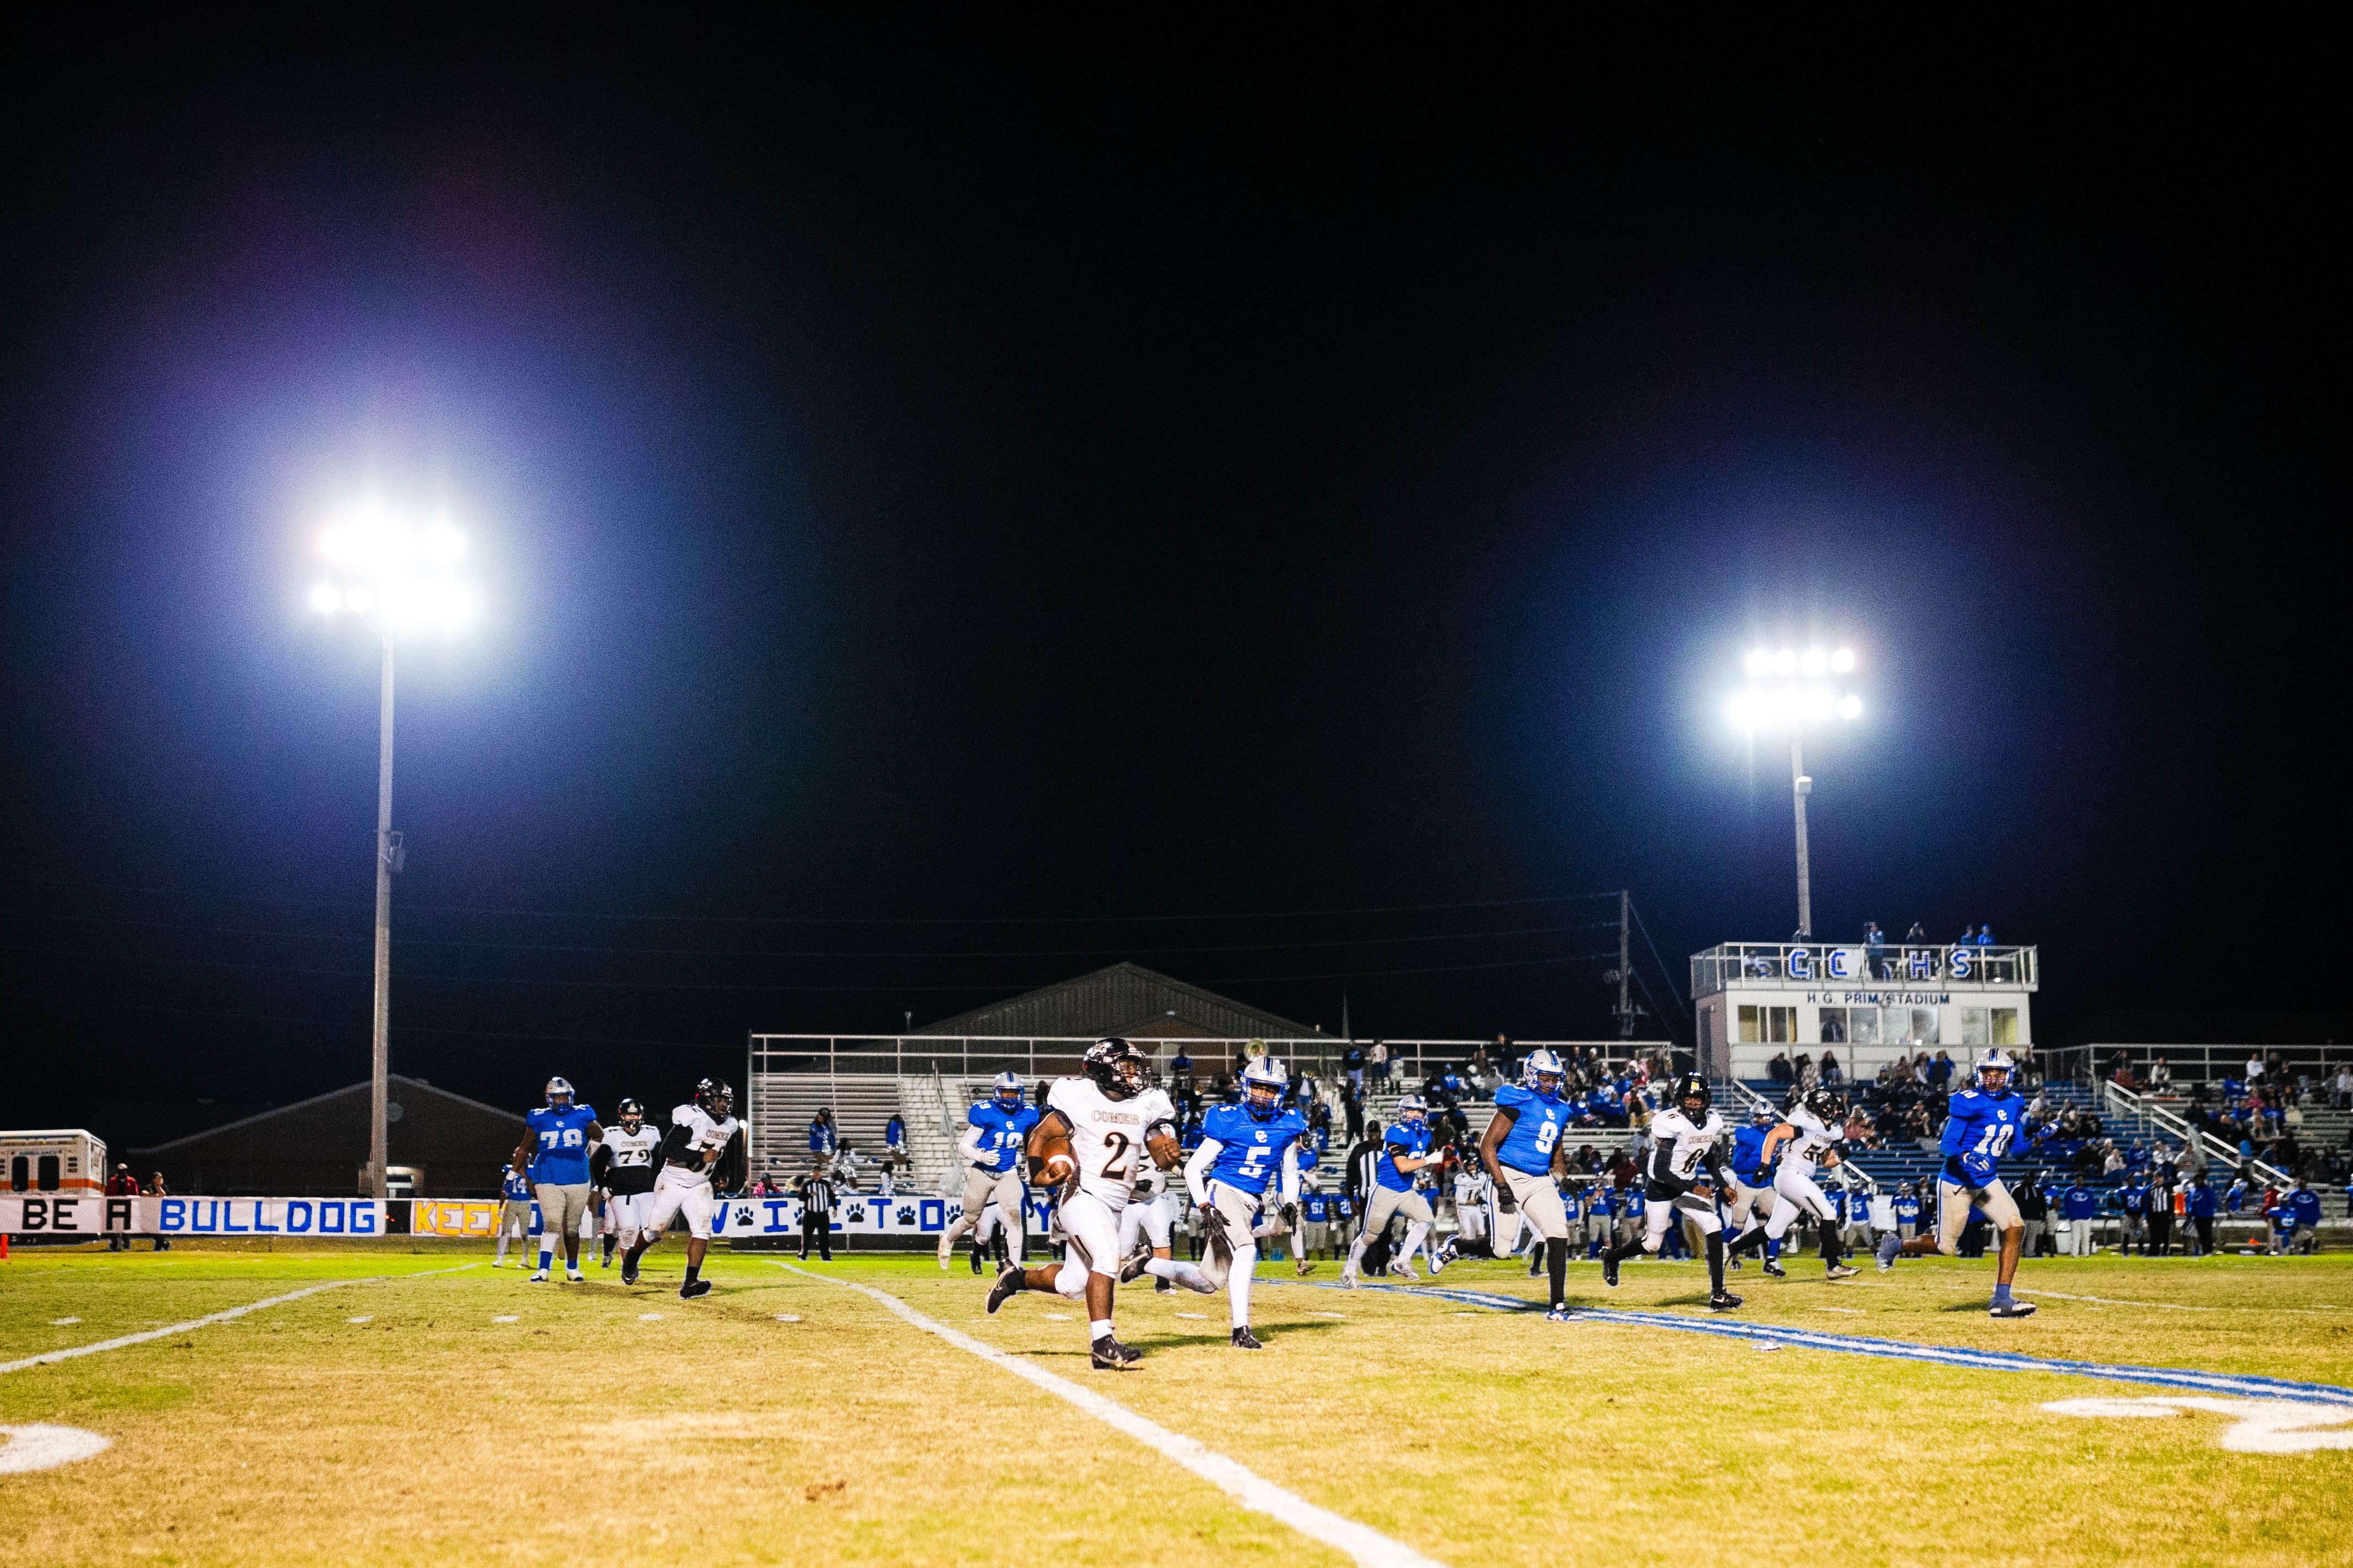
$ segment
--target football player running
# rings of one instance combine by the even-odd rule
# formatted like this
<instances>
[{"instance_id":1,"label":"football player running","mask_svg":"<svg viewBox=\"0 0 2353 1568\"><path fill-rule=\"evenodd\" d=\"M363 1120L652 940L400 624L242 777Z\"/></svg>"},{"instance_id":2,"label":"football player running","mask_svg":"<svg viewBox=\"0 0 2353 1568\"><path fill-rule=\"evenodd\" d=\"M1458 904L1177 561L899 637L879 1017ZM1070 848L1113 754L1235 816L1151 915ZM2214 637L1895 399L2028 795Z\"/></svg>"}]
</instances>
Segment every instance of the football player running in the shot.
<instances>
[{"instance_id":1,"label":"football player running","mask_svg":"<svg viewBox=\"0 0 2353 1568\"><path fill-rule=\"evenodd\" d=\"M1060 1266L1000 1272L987 1299L987 1310L993 1315L1014 1295L1026 1290L1050 1291L1087 1304L1092 1364L1097 1369L1125 1370L1139 1363L1142 1352L1117 1341L1112 1311L1120 1263L1117 1247L1120 1215L1131 1197L1138 1162L1148 1156L1164 1171L1175 1169L1180 1159L1173 1103L1156 1085L1144 1051L1122 1037L1106 1037L1089 1047L1082 1060L1084 1076L1058 1079L1049 1091L1046 1113L1030 1133L1027 1152L1035 1182L1059 1191L1058 1220L1069 1244Z\"/></svg>"},{"instance_id":2,"label":"football player running","mask_svg":"<svg viewBox=\"0 0 2353 1568\"><path fill-rule=\"evenodd\" d=\"M999 1211L999 1223L1006 1227L1008 1254L1018 1262L1027 1246L1021 1221L1026 1193L1020 1167L1030 1131L1037 1126L1043 1113L1027 1101L1021 1079L1008 1070L995 1077L991 1099L974 1104L967 1112L967 1127L956 1147L965 1164L962 1215L942 1235L937 1258L942 1269L949 1268L956 1239L978 1226L984 1210L993 1196ZM976 1237L974 1258L976 1273L982 1239Z\"/></svg>"},{"instance_id":3,"label":"football player running","mask_svg":"<svg viewBox=\"0 0 2353 1568\"><path fill-rule=\"evenodd\" d=\"M1229 1290L1232 1346L1247 1351L1264 1348L1250 1329L1250 1299L1258 1253L1257 1236L1296 1228L1299 1144L1310 1132L1303 1116L1282 1104L1288 1078L1281 1062L1263 1056L1248 1062L1242 1075L1243 1103L1215 1105L1205 1118L1202 1141L1183 1168L1188 1189L1207 1225L1208 1253L1201 1266L1156 1258L1136 1260L1133 1268L1205 1293L1222 1287ZM1270 1184L1275 1186L1275 1203L1260 1226Z\"/></svg>"},{"instance_id":4,"label":"football player running","mask_svg":"<svg viewBox=\"0 0 2353 1568\"><path fill-rule=\"evenodd\" d=\"M1375 1168L1375 1183L1366 1196L1366 1215L1339 1279L1343 1288L1356 1288L1364 1254L1372 1237L1384 1234L1393 1215L1403 1212L1410 1224L1393 1269L1409 1279L1417 1279L1409 1261L1432 1227L1433 1216L1427 1202L1416 1189L1416 1174L1434 1162L1430 1152L1432 1131L1428 1124L1426 1105L1419 1096L1410 1094L1399 1098Z\"/></svg>"},{"instance_id":5,"label":"football player running","mask_svg":"<svg viewBox=\"0 0 2353 1568\"><path fill-rule=\"evenodd\" d=\"M1480 1158L1499 1189L1511 1192L1520 1224L1533 1228L1541 1241L1551 1291L1546 1321L1569 1321L1566 1293L1569 1221L1555 1176L1563 1171L1566 1152L1562 1138L1570 1112L1560 1092L1567 1072L1557 1054L1542 1047L1529 1052L1522 1067L1522 1084L1498 1087L1494 1111L1479 1144Z\"/></svg>"},{"instance_id":6,"label":"football player running","mask_svg":"<svg viewBox=\"0 0 2353 1568\"><path fill-rule=\"evenodd\" d=\"M573 1086L561 1076L551 1078L545 1087L545 1104L527 1114L525 1133L511 1157L515 1169L525 1171L532 1195L541 1207L542 1229L538 1266L529 1282L548 1281L556 1237L562 1236L568 1282L586 1283L578 1263L581 1232L589 1209L590 1147L605 1135L592 1108L576 1103Z\"/></svg>"},{"instance_id":7,"label":"football player running","mask_svg":"<svg viewBox=\"0 0 2353 1568\"><path fill-rule=\"evenodd\" d=\"M1751 1232L1763 1230L1780 1200L1773 1190L1774 1165L1763 1157L1764 1141L1780 1120L1771 1110L1759 1105L1747 1127L1741 1128L1735 1135L1730 1168L1734 1180L1725 1224L1736 1228L1743 1240ZM1762 1244L1765 1256L1762 1271L1776 1278L1787 1277L1778 1260L1780 1241L1769 1238ZM1736 1248L1729 1249L1732 1267L1740 1267Z\"/></svg>"},{"instance_id":8,"label":"football player running","mask_svg":"<svg viewBox=\"0 0 2353 1568\"><path fill-rule=\"evenodd\" d=\"M1651 1145L1645 1162L1646 1214L1644 1234L1606 1252L1602 1259L1604 1284L1618 1286L1620 1264L1638 1250L1655 1257L1670 1226L1688 1218L1697 1224L1704 1236L1711 1283L1710 1309L1725 1311L1742 1305L1742 1299L1725 1289L1725 1248L1715 1205L1716 1193L1734 1189L1733 1174L1721 1164L1720 1145L1727 1130L1725 1121L1712 1107L1712 1090L1704 1077L1687 1072L1676 1080L1669 1106L1651 1119Z\"/></svg>"},{"instance_id":9,"label":"football player running","mask_svg":"<svg viewBox=\"0 0 2353 1568\"><path fill-rule=\"evenodd\" d=\"M1816 1221L1827 1279L1837 1280L1853 1277L1861 1271L1843 1263L1835 1206L1816 1180L1816 1167L1830 1168L1841 1163L1836 1147L1842 1138L1843 1109L1837 1095L1828 1089L1816 1088L1786 1110L1782 1121L1768 1132L1761 1148L1760 1163L1780 1160L1773 1188L1779 1200L1763 1230L1746 1233L1728 1249L1735 1254L1753 1250L1781 1239L1800 1216L1810 1215Z\"/></svg>"},{"instance_id":10,"label":"football player running","mask_svg":"<svg viewBox=\"0 0 2353 1568\"><path fill-rule=\"evenodd\" d=\"M1129 1260L1122 1274L1123 1283L1136 1277L1132 1268L1145 1257L1166 1261L1173 1258L1172 1239L1177 1207L1172 1185L1172 1174L1147 1162L1141 1164L1130 1201L1121 1214L1118 1246L1119 1256ZM1164 1294L1173 1289L1168 1278L1155 1278L1155 1290Z\"/></svg>"},{"instance_id":11,"label":"football player running","mask_svg":"<svg viewBox=\"0 0 2353 1568\"><path fill-rule=\"evenodd\" d=\"M711 1291L711 1283L700 1278L717 1205L713 1185L723 1191L742 1184L746 1159L742 1125L733 1114L733 1089L723 1082L706 1078L699 1082L691 1100L674 1108L660 1150L661 1165L646 1205L638 1237L623 1256L623 1283L635 1284L642 1254L665 1233L672 1219L683 1212L689 1226L685 1278L678 1291L681 1299L693 1300Z\"/></svg>"},{"instance_id":12,"label":"football player running","mask_svg":"<svg viewBox=\"0 0 2353 1568\"><path fill-rule=\"evenodd\" d=\"M1999 1174L1999 1163L2019 1133L2025 1110L2023 1099L2010 1088L2015 1063L1997 1048L1978 1062L1975 1084L1951 1096L1940 1145L1945 1163L1938 1182L1936 1233L1898 1243L1892 1235L1879 1242L1880 1261L1892 1264L1896 1256L1919 1257L1933 1251L1947 1257L1957 1256L1959 1237L1973 1205L1982 1209L2000 1237L1997 1278L1989 1315L2000 1319L2029 1317L2037 1311L2034 1303L2016 1300L2011 1291L2022 1247L2023 1218Z\"/></svg>"},{"instance_id":13,"label":"football player running","mask_svg":"<svg viewBox=\"0 0 2353 1568\"><path fill-rule=\"evenodd\" d=\"M663 1142L659 1131L645 1123L643 1104L632 1097L620 1101L617 1128L607 1130L603 1144L606 1159L604 1180L608 1194L602 1264L609 1268L616 1248L626 1251L633 1246L645 1225L657 1176L657 1155Z\"/></svg>"}]
</instances>

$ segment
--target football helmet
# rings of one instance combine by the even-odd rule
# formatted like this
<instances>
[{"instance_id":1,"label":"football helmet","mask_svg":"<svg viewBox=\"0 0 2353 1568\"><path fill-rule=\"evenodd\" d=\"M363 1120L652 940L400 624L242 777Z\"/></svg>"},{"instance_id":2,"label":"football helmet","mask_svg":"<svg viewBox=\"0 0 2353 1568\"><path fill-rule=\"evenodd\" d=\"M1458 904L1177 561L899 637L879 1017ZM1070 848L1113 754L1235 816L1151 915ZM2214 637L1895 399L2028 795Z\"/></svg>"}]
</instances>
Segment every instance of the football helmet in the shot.
<instances>
[{"instance_id":1,"label":"football helmet","mask_svg":"<svg viewBox=\"0 0 2353 1568\"><path fill-rule=\"evenodd\" d=\"M1705 1079L1695 1073L1684 1073L1676 1079L1671 1096L1670 1104L1696 1123L1704 1121L1713 1100L1712 1089ZM1699 1103L1697 1109L1694 1110L1689 1102L1696 1098Z\"/></svg>"},{"instance_id":2,"label":"football helmet","mask_svg":"<svg viewBox=\"0 0 2353 1568\"><path fill-rule=\"evenodd\" d=\"M1110 1037L1100 1039L1087 1048L1081 1063L1085 1073L1106 1096L1121 1100L1137 1095L1151 1086L1155 1077L1144 1051L1124 1037Z\"/></svg>"},{"instance_id":3,"label":"football helmet","mask_svg":"<svg viewBox=\"0 0 2353 1568\"><path fill-rule=\"evenodd\" d=\"M1024 1098L1024 1088L1020 1078L1010 1070L996 1075L992 1086L994 1101L999 1109L1009 1112L1020 1110Z\"/></svg>"},{"instance_id":4,"label":"football helmet","mask_svg":"<svg viewBox=\"0 0 2353 1568\"><path fill-rule=\"evenodd\" d=\"M1420 1096L1409 1093L1400 1097L1395 1107L1395 1117L1401 1121L1410 1121L1417 1122L1426 1120L1427 1107Z\"/></svg>"},{"instance_id":5,"label":"football helmet","mask_svg":"<svg viewBox=\"0 0 2353 1568\"><path fill-rule=\"evenodd\" d=\"M723 1121L733 1113L733 1089L723 1080L706 1078L699 1081L693 1095L693 1102L715 1121Z\"/></svg>"},{"instance_id":6,"label":"football helmet","mask_svg":"<svg viewBox=\"0 0 2353 1568\"><path fill-rule=\"evenodd\" d=\"M1522 1065L1522 1080L1525 1087L1547 1097L1556 1096L1566 1080L1566 1068L1557 1054L1545 1047L1529 1051ZM1544 1081L1547 1077L1552 1080L1548 1085Z\"/></svg>"},{"instance_id":7,"label":"football helmet","mask_svg":"<svg viewBox=\"0 0 2353 1568\"><path fill-rule=\"evenodd\" d=\"M1844 1119L1844 1106L1841 1099L1836 1092L1825 1088L1818 1088L1805 1094L1802 1103L1805 1109L1828 1126L1834 1125Z\"/></svg>"},{"instance_id":8,"label":"football helmet","mask_svg":"<svg viewBox=\"0 0 2353 1568\"><path fill-rule=\"evenodd\" d=\"M1993 1049L1978 1059L1974 1069L1979 1089L1997 1093L2006 1089L2014 1073L2015 1064L2011 1058L2000 1049ZM1987 1083L1987 1074L1998 1073L2001 1076L2000 1083Z\"/></svg>"},{"instance_id":9,"label":"football helmet","mask_svg":"<svg viewBox=\"0 0 2353 1568\"><path fill-rule=\"evenodd\" d=\"M1241 1073L1242 1104L1253 1121L1271 1121L1279 1114L1288 1080L1283 1064L1270 1056L1261 1056L1250 1060Z\"/></svg>"},{"instance_id":10,"label":"football helmet","mask_svg":"<svg viewBox=\"0 0 2353 1568\"><path fill-rule=\"evenodd\" d=\"M634 1131L642 1121L645 1113L643 1104L633 1097L625 1097L620 1100L617 1114L619 1122L624 1129Z\"/></svg>"},{"instance_id":11,"label":"football helmet","mask_svg":"<svg viewBox=\"0 0 2353 1568\"><path fill-rule=\"evenodd\" d=\"M567 1109L575 1102L575 1089L568 1080L557 1075L548 1080L544 1089L546 1106L551 1109L561 1110Z\"/></svg>"}]
</instances>

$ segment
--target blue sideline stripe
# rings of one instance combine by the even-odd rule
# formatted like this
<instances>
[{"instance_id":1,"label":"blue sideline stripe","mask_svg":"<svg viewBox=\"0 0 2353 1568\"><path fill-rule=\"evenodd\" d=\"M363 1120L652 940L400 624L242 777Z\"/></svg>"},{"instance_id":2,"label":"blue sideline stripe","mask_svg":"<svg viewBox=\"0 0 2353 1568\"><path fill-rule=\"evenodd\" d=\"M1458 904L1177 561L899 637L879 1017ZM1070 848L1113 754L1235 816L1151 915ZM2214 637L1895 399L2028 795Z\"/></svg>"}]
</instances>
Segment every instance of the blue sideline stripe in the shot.
<instances>
[{"instance_id":1,"label":"blue sideline stripe","mask_svg":"<svg viewBox=\"0 0 2353 1568\"><path fill-rule=\"evenodd\" d=\"M2044 1373L2181 1388L2233 1396L2289 1397L2353 1406L2353 1388L2246 1374L2221 1374L2188 1369L2136 1366L2042 1358L2007 1352L1924 1344L1725 1319L1576 1307L1571 1311L1580 1321L1635 1325L1978 1370ZM1540 1311L1544 1304L1520 1297L1443 1287L1361 1286L1381 1293L1427 1298L1502 1311ZM1319 1284L1318 1289L1337 1289L1337 1285Z\"/></svg>"}]
</instances>

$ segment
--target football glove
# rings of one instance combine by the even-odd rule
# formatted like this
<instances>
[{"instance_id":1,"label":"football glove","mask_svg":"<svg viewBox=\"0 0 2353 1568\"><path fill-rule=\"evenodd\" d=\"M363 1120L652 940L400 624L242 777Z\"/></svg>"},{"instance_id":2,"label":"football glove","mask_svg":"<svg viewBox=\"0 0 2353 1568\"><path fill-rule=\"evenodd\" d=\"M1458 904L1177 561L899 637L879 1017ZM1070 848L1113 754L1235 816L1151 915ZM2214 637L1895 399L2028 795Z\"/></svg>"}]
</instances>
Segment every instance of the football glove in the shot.
<instances>
[{"instance_id":1,"label":"football glove","mask_svg":"<svg viewBox=\"0 0 2353 1568\"><path fill-rule=\"evenodd\" d=\"M1978 1152L1972 1152L1962 1155L1960 1163L1964 1178L1972 1188L1982 1189L1989 1187L1997 1178L1998 1167L1996 1161L1989 1155Z\"/></svg>"},{"instance_id":2,"label":"football glove","mask_svg":"<svg viewBox=\"0 0 2353 1568\"><path fill-rule=\"evenodd\" d=\"M1300 1222L1300 1209L1298 1204L1287 1202L1282 1205L1281 1210L1282 1223L1284 1229L1297 1229Z\"/></svg>"}]
</instances>

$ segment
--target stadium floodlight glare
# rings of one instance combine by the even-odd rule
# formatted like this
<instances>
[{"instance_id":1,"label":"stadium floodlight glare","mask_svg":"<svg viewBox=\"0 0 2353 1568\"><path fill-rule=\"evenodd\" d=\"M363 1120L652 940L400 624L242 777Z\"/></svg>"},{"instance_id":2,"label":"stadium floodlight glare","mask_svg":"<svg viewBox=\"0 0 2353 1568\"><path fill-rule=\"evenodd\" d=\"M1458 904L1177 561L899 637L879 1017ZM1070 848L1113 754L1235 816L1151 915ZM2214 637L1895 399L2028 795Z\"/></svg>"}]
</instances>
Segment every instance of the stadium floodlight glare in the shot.
<instances>
[{"instance_id":1,"label":"stadium floodlight glare","mask_svg":"<svg viewBox=\"0 0 2353 1568\"><path fill-rule=\"evenodd\" d=\"M1799 938L1811 938L1810 865L1806 803L1812 782L1803 770L1802 738L1807 729L1861 717L1862 699L1851 692L1841 692L1824 677L1852 673L1857 658L1851 647L1754 650L1743 660L1750 683L1730 699L1725 712L1736 728L1752 736L1759 732L1788 733L1791 751Z\"/></svg>"},{"instance_id":2,"label":"stadium floodlight glare","mask_svg":"<svg viewBox=\"0 0 2353 1568\"><path fill-rule=\"evenodd\" d=\"M387 1197L390 879L403 858L401 837L391 830L396 644L399 637L459 631L479 613L479 595L459 573L466 555L466 540L445 515L420 521L378 496L356 500L326 524L317 544L326 572L308 592L311 611L330 620L347 616L370 625L381 637L382 656L370 1152L365 1178L369 1194L378 1200Z\"/></svg>"}]
</instances>

